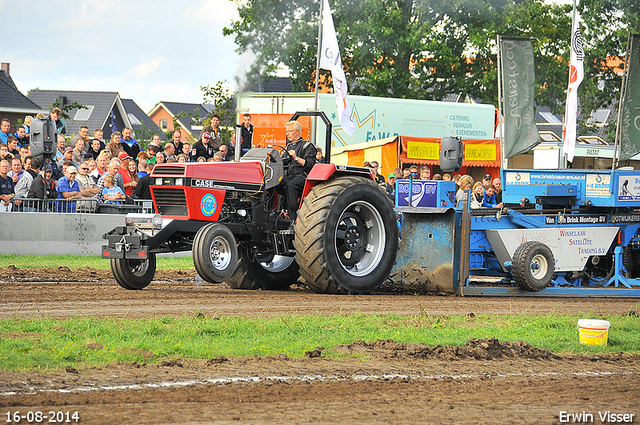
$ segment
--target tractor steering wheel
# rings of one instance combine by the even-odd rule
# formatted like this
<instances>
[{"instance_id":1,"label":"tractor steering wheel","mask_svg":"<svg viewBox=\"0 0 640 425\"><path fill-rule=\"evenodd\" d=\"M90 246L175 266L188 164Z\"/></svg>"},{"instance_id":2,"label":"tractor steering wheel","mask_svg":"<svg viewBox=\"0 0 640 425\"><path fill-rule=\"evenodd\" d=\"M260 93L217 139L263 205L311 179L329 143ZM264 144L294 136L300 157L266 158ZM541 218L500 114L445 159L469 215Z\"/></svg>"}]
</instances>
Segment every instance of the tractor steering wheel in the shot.
<instances>
[{"instance_id":1,"label":"tractor steering wheel","mask_svg":"<svg viewBox=\"0 0 640 425\"><path fill-rule=\"evenodd\" d=\"M283 166L286 171L291 164L292 160L291 156L285 146L284 147L279 145L273 145L273 147L278 149L280 150L280 154L283 162Z\"/></svg>"}]
</instances>

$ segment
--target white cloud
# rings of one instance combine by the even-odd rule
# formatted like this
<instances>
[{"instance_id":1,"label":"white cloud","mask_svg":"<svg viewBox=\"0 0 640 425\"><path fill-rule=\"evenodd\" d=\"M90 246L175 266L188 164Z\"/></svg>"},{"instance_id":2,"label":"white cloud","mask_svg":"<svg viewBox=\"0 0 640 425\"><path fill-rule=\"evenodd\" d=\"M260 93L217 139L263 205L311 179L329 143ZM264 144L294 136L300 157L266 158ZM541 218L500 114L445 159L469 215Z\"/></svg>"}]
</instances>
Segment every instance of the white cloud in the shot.
<instances>
[{"instance_id":1,"label":"white cloud","mask_svg":"<svg viewBox=\"0 0 640 425\"><path fill-rule=\"evenodd\" d=\"M137 75L141 77L146 77L150 74L154 73L162 64L168 62L166 58L155 58L141 62L132 69L137 73Z\"/></svg>"},{"instance_id":2,"label":"white cloud","mask_svg":"<svg viewBox=\"0 0 640 425\"><path fill-rule=\"evenodd\" d=\"M237 6L233 0L204 0L185 7L182 13L182 17L186 20L196 22L204 22L209 23L216 22L224 24L225 26L230 24L232 20L237 20L239 17Z\"/></svg>"}]
</instances>

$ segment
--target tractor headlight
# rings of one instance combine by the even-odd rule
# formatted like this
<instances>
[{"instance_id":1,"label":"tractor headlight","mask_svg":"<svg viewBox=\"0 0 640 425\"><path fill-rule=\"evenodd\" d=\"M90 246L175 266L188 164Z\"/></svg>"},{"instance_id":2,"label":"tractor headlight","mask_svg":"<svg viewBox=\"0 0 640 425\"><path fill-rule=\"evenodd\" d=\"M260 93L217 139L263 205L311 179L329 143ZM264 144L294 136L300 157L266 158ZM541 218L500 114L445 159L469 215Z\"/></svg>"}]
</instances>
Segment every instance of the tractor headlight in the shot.
<instances>
[{"instance_id":1,"label":"tractor headlight","mask_svg":"<svg viewBox=\"0 0 640 425\"><path fill-rule=\"evenodd\" d=\"M130 213L125 216L125 222L126 226L130 226L139 228L144 229L151 229L158 230L162 228L163 220L161 214Z\"/></svg>"},{"instance_id":2,"label":"tractor headlight","mask_svg":"<svg viewBox=\"0 0 640 425\"><path fill-rule=\"evenodd\" d=\"M175 180L175 184L173 185L178 186L182 186L184 181L183 178L176 178Z\"/></svg>"},{"instance_id":3,"label":"tractor headlight","mask_svg":"<svg viewBox=\"0 0 640 425\"><path fill-rule=\"evenodd\" d=\"M159 185L158 186L162 185L163 181L163 179L158 177L159 178L155 178L155 185Z\"/></svg>"}]
</instances>

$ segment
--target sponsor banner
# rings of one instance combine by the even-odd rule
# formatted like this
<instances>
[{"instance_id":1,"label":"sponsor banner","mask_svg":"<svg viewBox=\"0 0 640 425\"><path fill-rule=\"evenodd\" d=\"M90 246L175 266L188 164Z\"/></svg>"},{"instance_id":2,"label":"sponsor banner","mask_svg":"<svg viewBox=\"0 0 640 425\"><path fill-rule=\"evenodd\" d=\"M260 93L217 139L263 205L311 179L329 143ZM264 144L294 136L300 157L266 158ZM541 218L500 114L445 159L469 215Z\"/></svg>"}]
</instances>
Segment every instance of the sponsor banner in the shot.
<instances>
[{"instance_id":1,"label":"sponsor banner","mask_svg":"<svg viewBox=\"0 0 640 425\"><path fill-rule=\"evenodd\" d=\"M586 192L587 198L592 198L596 197L601 198L609 198L611 195L611 174L587 174L586 179Z\"/></svg>"},{"instance_id":2,"label":"sponsor banner","mask_svg":"<svg viewBox=\"0 0 640 425\"><path fill-rule=\"evenodd\" d=\"M640 200L640 176L634 175L620 175L618 178L618 192L617 197L618 201L635 201Z\"/></svg>"},{"instance_id":3,"label":"sponsor banner","mask_svg":"<svg viewBox=\"0 0 640 425\"><path fill-rule=\"evenodd\" d=\"M396 206L402 206L425 207L434 207L438 206L437 189L437 184L435 181L415 180L397 180L396 201ZM410 189L412 193L411 200L409 195Z\"/></svg>"},{"instance_id":4,"label":"sponsor banner","mask_svg":"<svg viewBox=\"0 0 640 425\"><path fill-rule=\"evenodd\" d=\"M608 215L553 215L551 216L545 216L545 224L550 225L564 225L587 224L602 224L608 222Z\"/></svg>"}]
</instances>

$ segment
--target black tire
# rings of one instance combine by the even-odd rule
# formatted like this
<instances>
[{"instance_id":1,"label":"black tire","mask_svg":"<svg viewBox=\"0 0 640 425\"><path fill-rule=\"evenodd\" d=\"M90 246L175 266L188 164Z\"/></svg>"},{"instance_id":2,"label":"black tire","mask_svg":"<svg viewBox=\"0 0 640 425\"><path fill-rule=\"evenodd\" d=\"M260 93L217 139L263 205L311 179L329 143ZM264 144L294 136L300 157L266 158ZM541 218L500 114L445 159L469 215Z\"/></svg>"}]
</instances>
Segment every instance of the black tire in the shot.
<instances>
[{"instance_id":1,"label":"black tire","mask_svg":"<svg viewBox=\"0 0 640 425\"><path fill-rule=\"evenodd\" d=\"M148 286L154 277L156 269L156 257L154 253L150 253L149 258L145 260L125 259L111 259L110 262L112 273L118 284L122 287L129 290L141 290Z\"/></svg>"},{"instance_id":2,"label":"black tire","mask_svg":"<svg viewBox=\"0 0 640 425\"><path fill-rule=\"evenodd\" d=\"M398 247L398 231L396 215L385 194L383 194L373 180L354 176L341 176L315 186L304 200L296 218L294 246L296 251L295 259L308 286L317 293L343 293L358 294L369 293L381 285L388 276L394 264Z\"/></svg>"},{"instance_id":3,"label":"black tire","mask_svg":"<svg viewBox=\"0 0 640 425\"><path fill-rule=\"evenodd\" d=\"M549 247L542 243L534 241L529 241L519 246L514 253L512 261L512 274L515 281L520 287L528 291L537 292L546 288L553 278L555 263L553 254Z\"/></svg>"},{"instance_id":4,"label":"black tire","mask_svg":"<svg viewBox=\"0 0 640 425\"><path fill-rule=\"evenodd\" d=\"M298 266L293 257L275 256L267 262L261 262L255 259L255 257L246 247L239 247L240 258L236 272L225 282L231 287L235 289L252 290L260 289L271 290L283 290L288 289L291 285L297 281L300 275Z\"/></svg>"},{"instance_id":5,"label":"black tire","mask_svg":"<svg viewBox=\"0 0 640 425\"><path fill-rule=\"evenodd\" d=\"M196 270L202 279L210 283L220 283L226 281L234 272L238 263L237 243L233 234L226 226L218 223L211 223L201 228L195 236L193 244L193 259Z\"/></svg>"}]
</instances>

